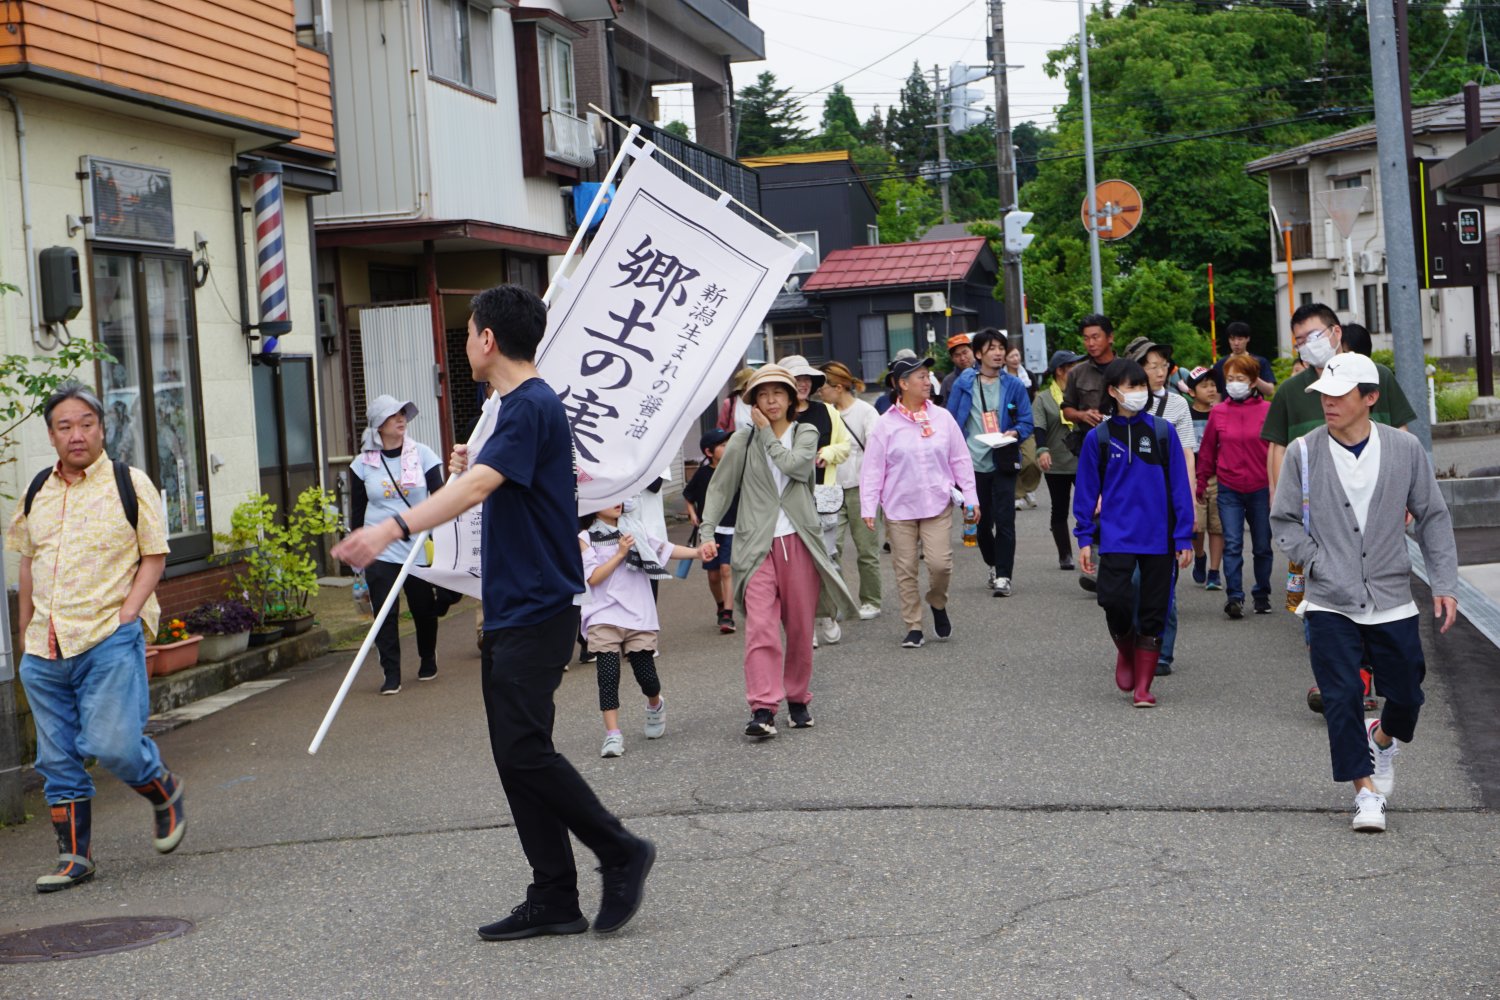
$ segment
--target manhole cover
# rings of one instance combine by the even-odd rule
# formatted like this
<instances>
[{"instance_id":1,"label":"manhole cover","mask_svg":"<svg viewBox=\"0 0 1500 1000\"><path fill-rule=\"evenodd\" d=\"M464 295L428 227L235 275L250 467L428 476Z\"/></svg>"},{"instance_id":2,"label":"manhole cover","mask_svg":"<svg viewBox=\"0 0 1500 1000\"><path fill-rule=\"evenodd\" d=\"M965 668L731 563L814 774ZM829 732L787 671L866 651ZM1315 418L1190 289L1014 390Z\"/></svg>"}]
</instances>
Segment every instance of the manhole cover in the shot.
<instances>
[{"instance_id":1,"label":"manhole cover","mask_svg":"<svg viewBox=\"0 0 1500 1000\"><path fill-rule=\"evenodd\" d=\"M166 917L119 917L71 922L0 935L0 965L75 959L136 949L182 935L195 928L188 920Z\"/></svg>"}]
</instances>

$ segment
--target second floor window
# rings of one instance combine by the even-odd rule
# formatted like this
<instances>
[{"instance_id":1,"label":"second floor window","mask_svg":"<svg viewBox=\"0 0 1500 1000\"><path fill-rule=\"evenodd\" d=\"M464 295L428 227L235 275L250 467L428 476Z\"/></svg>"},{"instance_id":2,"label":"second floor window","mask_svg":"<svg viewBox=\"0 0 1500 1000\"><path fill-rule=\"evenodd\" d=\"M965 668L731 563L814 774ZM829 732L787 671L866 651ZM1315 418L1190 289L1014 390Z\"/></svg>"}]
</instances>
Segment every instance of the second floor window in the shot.
<instances>
[{"instance_id":1,"label":"second floor window","mask_svg":"<svg viewBox=\"0 0 1500 1000\"><path fill-rule=\"evenodd\" d=\"M429 67L432 76L491 97L495 97L494 58L491 25L491 13L487 7L459 0L427 0L426 9Z\"/></svg>"},{"instance_id":2,"label":"second floor window","mask_svg":"<svg viewBox=\"0 0 1500 1000\"><path fill-rule=\"evenodd\" d=\"M542 112L557 111L579 118L574 85L574 73L571 43L557 35L547 31L538 31L538 56Z\"/></svg>"},{"instance_id":3,"label":"second floor window","mask_svg":"<svg viewBox=\"0 0 1500 1000\"><path fill-rule=\"evenodd\" d=\"M819 242L819 231L805 231L786 234L785 241L788 243L799 242L809 249L798 258L792 269L792 274L807 274L816 271L820 263Z\"/></svg>"}]
</instances>

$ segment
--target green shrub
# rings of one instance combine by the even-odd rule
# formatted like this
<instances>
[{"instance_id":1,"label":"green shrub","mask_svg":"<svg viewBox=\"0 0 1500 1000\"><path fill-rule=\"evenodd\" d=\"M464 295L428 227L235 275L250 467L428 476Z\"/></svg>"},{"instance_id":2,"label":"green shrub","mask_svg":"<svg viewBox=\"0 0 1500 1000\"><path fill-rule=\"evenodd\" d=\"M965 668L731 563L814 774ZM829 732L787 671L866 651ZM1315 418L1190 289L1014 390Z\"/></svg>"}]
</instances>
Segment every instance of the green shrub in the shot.
<instances>
[{"instance_id":1,"label":"green shrub","mask_svg":"<svg viewBox=\"0 0 1500 1000\"><path fill-rule=\"evenodd\" d=\"M1477 385L1461 385L1439 390L1436 395L1436 409L1439 422L1445 422L1468 419L1469 404L1478 396Z\"/></svg>"}]
</instances>

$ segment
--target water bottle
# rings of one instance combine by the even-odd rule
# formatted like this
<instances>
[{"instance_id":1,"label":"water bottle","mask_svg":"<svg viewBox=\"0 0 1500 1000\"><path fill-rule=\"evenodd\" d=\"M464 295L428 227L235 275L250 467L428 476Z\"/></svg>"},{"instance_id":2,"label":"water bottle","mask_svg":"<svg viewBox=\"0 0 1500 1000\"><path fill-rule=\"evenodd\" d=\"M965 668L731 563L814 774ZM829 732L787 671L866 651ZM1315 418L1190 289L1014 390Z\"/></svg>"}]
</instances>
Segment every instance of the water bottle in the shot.
<instances>
[{"instance_id":1,"label":"water bottle","mask_svg":"<svg viewBox=\"0 0 1500 1000\"><path fill-rule=\"evenodd\" d=\"M962 538L964 547L977 547L977 531L978 511L977 506L965 509Z\"/></svg>"},{"instance_id":2,"label":"water bottle","mask_svg":"<svg viewBox=\"0 0 1500 1000\"><path fill-rule=\"evenodd\" d=\"M352 589L353 600L357 610L365 614L373 614L373 609L366 579L363 572L355 573Z\"/></svg>"},{"instance_id":3,"label":"water bottle","mask_svg":"<svg viewBox=\"0 0 1500 1000\"><path fill-rule=\"evenodd\" d=\"M1294 613L1303 600L1305 588L1305 578L1301 564L1289 562L1288 567L1286 589L1286 610Z\"/></svg>"}]
</instances>

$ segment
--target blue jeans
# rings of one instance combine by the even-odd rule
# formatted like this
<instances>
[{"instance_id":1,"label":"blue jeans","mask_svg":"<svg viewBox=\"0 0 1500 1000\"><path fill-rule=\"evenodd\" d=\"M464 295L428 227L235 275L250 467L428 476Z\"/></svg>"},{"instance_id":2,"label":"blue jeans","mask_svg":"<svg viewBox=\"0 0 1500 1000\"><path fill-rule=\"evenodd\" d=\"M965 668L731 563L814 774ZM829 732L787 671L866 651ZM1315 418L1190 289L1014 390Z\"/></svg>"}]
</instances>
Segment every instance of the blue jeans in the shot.
<instances>
[{"instance_id":1,"label":"blue jeans","mask_svg":"<svg viewBox=\"0 0 1500 1000\"><path fill-rule=\"evenodd\" d=\"M128 785L141 786L158 777L163 769L157 744L142 733L149 714L149 693L143 628L138 621L118 627L109 637L82 653L69 658L50 660L27 654L22 657L19 675L34 717L38 742L35 767L44 779L44 793L49 804L94 797L94 783L82 761L91 756Z\"/></svg>"},{"instance_id":2,"label":"blue jeans","mask_svg":"<svg viewBox=\"0 0 1500 1000\"><path fill-rule=\"evenodd\" d=\"M1269 518L1269 490L1263 489L1243 494L1225 487L1220 481L1217 502L1223 529L1224 547L1223 564L1226 601L1243 602L1245 596L1242 584L1244 564L1244 533L1248 522L1252 546L1254 582L1252 594L1269 598L1272 555Z\"/></svg>"},{"instance_id":3,"label":"blue jeans","mask_svg":"<svg viewBox=\"0 0 1500 1000\"><path fill-rule=\"evenodd\" d=\"M1162 642L1159 663L1170 665L1174 658L1175 642L1178 626L1178 618L1175 597L1175 589L1176 571L1174 554L1173 558L1172 585L1168 594L1168 603L1164 629L1161 635ZM1135 611L1136 617L1135 626L1137 633L1141 633L1139 612L1140 606L1141 573L1138 565L1132 576L1132 584L1135 594Z\"/></svg>"}]
</instances>

